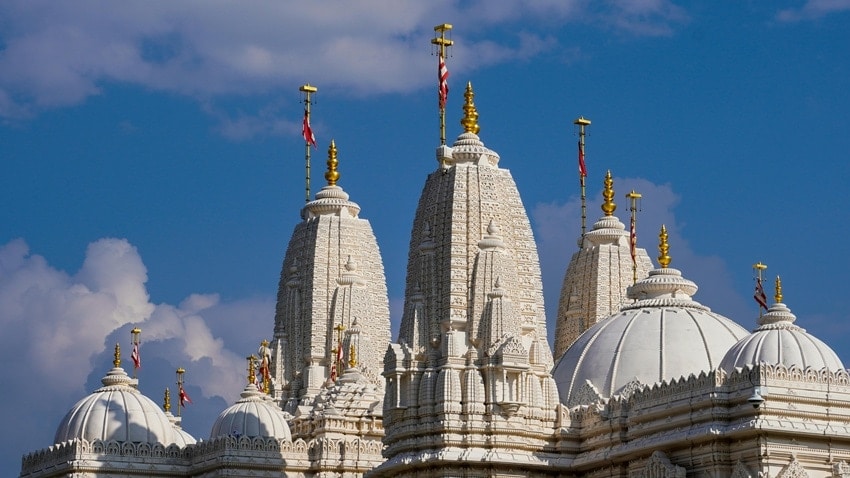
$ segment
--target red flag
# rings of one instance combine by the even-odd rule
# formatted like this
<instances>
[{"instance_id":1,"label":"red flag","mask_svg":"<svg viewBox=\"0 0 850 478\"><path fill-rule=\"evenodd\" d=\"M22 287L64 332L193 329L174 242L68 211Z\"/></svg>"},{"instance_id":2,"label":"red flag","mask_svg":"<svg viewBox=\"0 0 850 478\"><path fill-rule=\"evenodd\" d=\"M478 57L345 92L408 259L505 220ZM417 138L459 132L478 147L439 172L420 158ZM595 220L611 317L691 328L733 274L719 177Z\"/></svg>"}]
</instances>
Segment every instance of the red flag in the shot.
<instances>
[{"instance_id":1,"label":"red flag","mask_svg":"<svg viewBox=\"0 0 850 478\"><path fill-rule=\"evenodd\" d=\"M140 357L139 350L139 344L135 343L134 344L133 349L131 354L131 358L133 362L134 366L134 369L137 369L141 367Z\"/></svg>"},{"instance_id":2,"label":"red flag","mask_svg":"<svg viewBox=\"0 0 850 478\"><path fill-rule=\"evenodd\" d=\"M305 109L303 121L302 126L302 135L306 143L314 146L314 148L317 148L317 143L313 132L310 125L308 111Z\"/></svg>"},{"instance_id":3,"label":"red flag","mask_svg":"<svg viewBox=\"0 0 850 478\"><path fill-rule=\"evenodd\" d=\"M630 250L632 261L636 266L636 223L634 215L632 215L630 223Z\"/></svg>"},{"instance_id":4,"label":"red flag","mask_svg":"<svg viewBox=\"0 0 850 478\"><path fill-rule=\"evenodd\" d=\"M584 153L581 143L579 140L578 147L578 162L580 177L586 177L587 175Z\"/></svg>"},{"instance_id":5,"label":"red flag","mask_svg":"<svg viewBox=\"0 0 850 478\"><path fill-rule=\"evenodd\" d=\"M186 392L181 385L179 389L179 397L180 405L185 408L186 404L191 404L192 402L190 398Z\"/></svg>"},{"instance_id":6,"label":"red flag","mask_svg":"<svg viewBox=\"0 0 850 478\"><path fill-rule=\"evenodd\" d=\"M445 108L447 101L449 89L447 80L449 76L449 73L444 59L441 54L439 57L438 73L439 87L438 93L439 99L439 108L441 109Z\"/></svg>"},{"instance_id":7,"label":"red flag","mask_svg":"<svg viewBox=\"0 0 850 478\"><path fill-rule=\"evenodd\" d=\"M761 278L757 278L757 282L754 294L754 298L761 308L768 309L767 304L767 298L763 288Z\"/></svg>"}]
</instances>

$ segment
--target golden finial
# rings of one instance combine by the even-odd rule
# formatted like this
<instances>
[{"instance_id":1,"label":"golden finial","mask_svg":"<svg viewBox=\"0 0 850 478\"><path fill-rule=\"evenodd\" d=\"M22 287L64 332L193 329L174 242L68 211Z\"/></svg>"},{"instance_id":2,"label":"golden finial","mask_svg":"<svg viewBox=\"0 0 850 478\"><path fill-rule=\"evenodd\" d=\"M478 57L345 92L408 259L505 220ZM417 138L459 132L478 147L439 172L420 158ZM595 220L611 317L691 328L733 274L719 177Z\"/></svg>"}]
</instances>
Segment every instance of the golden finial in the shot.
<instances>
[{"instance_id":1,"label":"golden finial","mask_svg":"<svg viewBox=\"0 0 850 478\"><path fill-rule=\"evenodd\" d=\"M659 235L660 240L658 249L660 254L657 259L662 268L667 268L671 262L671 258L668 254L669 250L669 246L667 241L668 235L665 225L661 225L661 231Z\"/></svg>"},{"instance_id":2,"label":"golden finial","mask_svg":"<svg viewBox=\"0 0 850 478\"><path fill-rule=\"evenodd\" d=\"M335 186L340 176L339 172L337 170L338 163L337 154L337 149L335 145L335 141L332 139L328 150L327 171L324 175L327 181L329 186Z\"/></svg>"},{"instance_id":3,"label":"golden finial","mask_svg":"<svg viewBox=\"0 0 850 478\"><path fill-rule=\"evenodd\" d=\"M357 364L356 349L354 344L350 345L349 357L349 361L348 363L350 367L354 368Z\"/></svg>"},{"instance_id":4,"label":"golden finial","mask_svg":"<svg viewBox=\"0 0 850 478\"><path fill-rule=\"evenodd\" d=\"M780 276L777 275L776 279L775 280L775 294L774 298L776 303L782 303L783 299L782 288Z\"/></svg>"},{"instance_id":5,"label":"golden finial","mask_svg":"<svg viewBox=\"0 0 850 478\"><path fill-rule=\"evenodd\" d=\"M603 198L604 200L601 207L606 216L612 216L614 211L616 210L616 205L613 200L615 193L613 189L613 179L610 170L608 170L604 180Z\"/></svg>"},{"instance_id":6,"label":"golden finial","mask_svg":"<svg viewBox=\"0 0 850 478\"><path fill-rule=\"evenodd\" d=\"M257 358L252 354L245 358L248 362L248 375L247 379L249 385L256 383L256 362Z\"/></svg>"},{"instance_id":7,"label":"golden finial","mask_svg":"<svg viewBox=\"0 0 850 478\"><path fill-rule=\"evenodd\" d=\"M170 412L171 408L170 390L167 386L165 389L164 397L164 401L163 408L165 412Z\"/></svg>"},{"instance_id":8,"label":"golden finial","mask_svg":"<svg viewBox=\"0 0 850 478\"><path fill-rule=\"evenodd\" d=\"M113 364L116 368L120 367L121 363L120 344L116 343L114 351L114 357Z\"/></svg>"},{"instance_id":9,"label":"golden finial","mask_svg":"<svg viewBox=\"0 0 850 478\"><path fill-rule=\"evenodd\" d=\"M461 124L464 128L465 132L470 132L476 134L480 131L480 127L478 123L478 115L477 110L473 102L474 94L471 82L468 82L464 93L465 103L463 107L464 113L464 117L461 121Z\"/></svg>"}]
</instances>

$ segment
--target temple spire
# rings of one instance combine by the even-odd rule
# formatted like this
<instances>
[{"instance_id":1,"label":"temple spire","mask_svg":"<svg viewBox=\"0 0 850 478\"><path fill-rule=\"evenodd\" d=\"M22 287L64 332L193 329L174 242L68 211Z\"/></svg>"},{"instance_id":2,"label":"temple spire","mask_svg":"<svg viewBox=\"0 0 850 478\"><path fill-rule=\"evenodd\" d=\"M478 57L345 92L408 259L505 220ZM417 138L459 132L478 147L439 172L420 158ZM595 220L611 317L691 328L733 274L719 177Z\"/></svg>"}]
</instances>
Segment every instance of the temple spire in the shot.
<instances>
[{"instance_id":1,"label":"temple spire","mask_svg":"<svg viewBox=\"0 0 850 478\"><path fill-rule=\"evenodd\" d=\"M478 123L478 113L475 105L473 101L474 94L471 82L468 81L464 95L465 101L463 108L464 112L464 117L460 122L466 132L477 134L479 133L480 127Z\"/></svg>"},{"instance_id":2,"label":"temple spire","mask_svg":"<svg viewBox=\"0 0 850 478\"><path fill-rule=\"evenodd\" d=\"M310 202L310 158L311 154L310 145L316 146L316 141L310 125L310 118L312 101L311 100L311 94L316 93L318 88L309 84L304 84L298 89L305 94L304 105L305 103L304 117L302 127L302 132L305 142L305 157L306 173L305 202Z\"/></svg>"},{"instance_id":3,"label":"temple spire","mask_svg":"<svg viewBox=\"0 0 850 478\"><path fill-rule=\"evenodd\" d=\"M671 258L668 253L669 253L669 246L667 241L668 235L665 224L661 226L661 231L659 235L659 245L658 247L660 255L657 258L661 268L667 268L671 262Z\"/></svg>"},{"instance_id":4,"label":"temple spire","mask_svg":"<svg viewBox=\"0 0 850 478\"><path fill-rule=\"evenodd\" d=\"M446 131L445 110L448 94L448 85L447 81L449 73L445 62L448 48L453 45L453 40L446 38L446 33L452 29L452 25L445 23L434 27L437 36L431 40L431 43L437 47L438 51L438 103L440 115L440 145L446 145Z\"/></svg>"}]
</instances>

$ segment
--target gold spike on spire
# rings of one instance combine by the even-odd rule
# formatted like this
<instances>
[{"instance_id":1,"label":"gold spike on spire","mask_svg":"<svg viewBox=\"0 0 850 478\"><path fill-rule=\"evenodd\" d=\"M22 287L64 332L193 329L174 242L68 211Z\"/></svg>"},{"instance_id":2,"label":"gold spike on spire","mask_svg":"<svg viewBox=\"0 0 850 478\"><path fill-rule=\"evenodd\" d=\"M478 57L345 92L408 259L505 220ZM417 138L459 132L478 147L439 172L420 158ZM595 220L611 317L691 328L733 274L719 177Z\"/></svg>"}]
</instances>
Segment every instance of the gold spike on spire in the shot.
<instances>
[{"instance_id":1,"label":"gold spike on spire","mask_svg":"<svg viewBox=\"0 0 850 478\"><path fill-rule=\"evenodd\" d=\"M249 384L255 384L256 380L256 362L257 358L252 354L245 358L248 362L248 375L247 379Z\"/></svg>"},{"instance_id":2,"label":"gold spike on spire","mask_svg":"<svg viewBox=\"0 0 850 478\"><path fill-rule=\"evenodd\" d=\"M116 343L114 351L114 357L113 364L116 368L120 367L121 363L120 344Z\"/></svg>"},{"instance_id":3,"label":"gold spike on spire","mask_svg":"<svg viewBox=\"0 0 850 478\"><path fill-rule=\"evenodd\" d=\"M340 176L339 172L337 170L338 163L337 154L337 149L335 145L335 142L332 138L328 151L327 170L324 176L325 176L329 186L335 186Z\"/></svg>"},{"instance_id":4,"label":"gold spike on spire","mask_svg":"<svg viewBox=\"0 0 850 478\"><path fill-rule=\"evenodd\" d=\"M357 354L355 345L353 343L350 345L349 356L349 361L348 363L351 368L355 367L357 364Z\"/></svg>"},{"instance_id":5,"label":"gold spike on spire","mask_svg":"<svg viewBox=\"0 0 850 478\"><path fill-rule=\"evenodd\" d=\"M603 199L603 203L601 207L606 216L612 216L616 209L616 205L613 200L615 193L613 189L613 179L610 170L608 170L604 180Z\"/></svg>"},{"instance_id":6,"label":"gold spike on spire","mask_svg":"<svg viewBox=\"0 0 850 478\"><path fill-rule=\"evenodd\" d=\"M668 235L665 225L661 225L661 231L659 235L660 240L658 249L660 254L657 259L662 268L667 268L671 261L671 257L668 255L669 251L669 246L667 241Z\"/></svg>"},{"instance_id":7,"label":"gold spike on spire","mask_svg":"<svg viewBox=\"0 0 850 478\"><path fill-rule=\"evenodd\" d=\"M470 132L475 134L479 134L480 128L478 121L478 113L473 101L474 94L471 82L468 82L464 93L465 103L463 107L464 113L464 117L461 121L461 124L464 128L465 132Z\"/></svg>"},{"instance_id":8,"label":"gold spike on spire","mask_svg":"<svg viewBox=\"0 0 850 478\"><path fill-rule=\"evenodd\" d=\"M776 303L782 303L783 299L782 288L780 276L777 275L776 279L775 280L775 294L774 298Z\"/></svg>"},{"instance_id":9,"label":"gold spike on spire","mask_svg":"<svg viewBox=\"0 0 850 478\"><path fill-rule=\"evenodd\" d=\"M166 412L170 412L171 408L170 390L167 386L165 389L164 396L163 410Z\"/></svg>"}]
</instances>

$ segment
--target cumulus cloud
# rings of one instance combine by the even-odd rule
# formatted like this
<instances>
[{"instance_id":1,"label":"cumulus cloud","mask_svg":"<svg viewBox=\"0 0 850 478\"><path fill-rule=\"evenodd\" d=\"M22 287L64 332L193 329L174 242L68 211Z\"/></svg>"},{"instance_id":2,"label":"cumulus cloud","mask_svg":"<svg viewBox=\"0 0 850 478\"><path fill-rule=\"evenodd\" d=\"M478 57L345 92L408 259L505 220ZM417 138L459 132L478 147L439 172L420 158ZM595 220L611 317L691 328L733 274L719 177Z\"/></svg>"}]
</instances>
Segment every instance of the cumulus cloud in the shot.
<instances>
[{"instance_id":1,"label":"cumulus cloud","mask_svg":"<svg viewBox=\"0 0 850 478\"><path fill-rule=\"evenodd\" d=\"M25 426L34 423L55 425L74 402L99 386L99 380L111 366L114 344L124 345L124 369L133 369L129 361L130 331L135 325L142 328L142 364L140 390L159 402L162 389L174 381L176 367L186 368L193 400L207 415L196 417L201 430L189 430L202 437L224 404L235 400L245 383L245 356L255 351L261 339L270 337L273 330L274 298L265 297L222 303L217 294L192 294L177 305L151 303L146 287L147 270L136 248L125 239L105 238L89 244L81 270L72 275L52 267L44 257L31 253L24 239L16 239L0 247L0 326L7 332L0 336L0 361L14 365L0 370L0 382L22 386L23 391L10 397L6 406L17 411L13 420L20 423L14 429L31 430L9 454L13 456L50 445L53 431ZM46 404L33 401L33 393L51 398Z\"/></svg>"},{"instance_id":2,"label":"cumulus cloud","mask_svg":"<svg viewBox=\"0 0 850 478\"><path fill-rule=\"evenodd\" d=\"M847 11L850 11L850 0L808 0L799 8L793 8L780 10L777 14L777 19L784 22L792 22L806 20L813 20L821 18L831 14Z\"/></svg>"},{"instance_id":3,"label":"cumulus cloud","mask_svg":"<svg viewBox=\"0 0 850 478\"><path fill-rule=\"evenodd\" d=\"M637 221L638 247L645 248L657 267L657 254L658 236L662 223L667 228L672 266L682 271L683 276L697 283L699 287L695 299L748 328L753 324L752 311L741 292L731 286L732 275L723 259L717 256L703 254L693 250L683 234L687 226L675 216L675 207L682 198L667 184L656 184L641 178L613 178L618 208L615 214L628 227L630 215L625 193L632 190L639 191L642 195ZM538 203L531 212L538 244L550 332L554 333L554 323L560 291L566 267L572 254L578 249L577 242L581 234L581 203L579 197L574 197L564 203ZM601 217L601 194L598 190L588 192L587 219L587 230L591 229L595 221Z\"/></svg>"},{"instance_id":4,"label":"cumulus cloud","mask_svg":"<svg viewBox=\"0 0 850 478\"><path fill-rule=\"evenodd\" d=\"M430 47L422 41L433 36L433 25L448 21L457 24L455 54L462 60L455 69L475 69L490 64L530 57L559 46L555 35L566 23L592 21L637 35L668 33L687 15L669 0L648 0L602 3L589 12L581 2L545 0L530 1L508 0L497 2L440 0L423 2L413 0L344 2L340 1L304 2L286 1L249 7L239 3L195 0L163 3L123 2L104 8L100 1L66 3L43 0L11 0L0 3L0 71L0 118L24 118L44 109L77 104L101 92L105 83L120 83L189 96L204 101L225 95L254 96L308 81L354 95L410 92L433 83L433 59L423 52ZM224 131L238 137L256 127L244 116ZM510 31L510 27L527 20L534 21L543 32ZM486 32L504 27L506 31L488 41Z\"/></svg>"}]
</instances>

